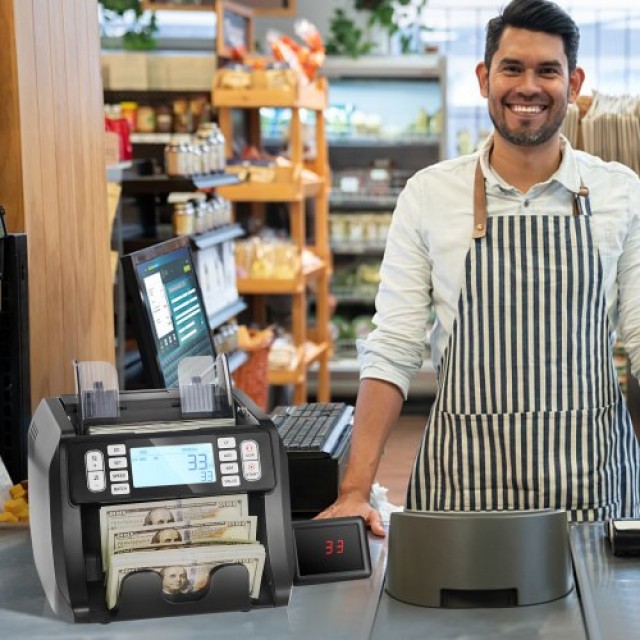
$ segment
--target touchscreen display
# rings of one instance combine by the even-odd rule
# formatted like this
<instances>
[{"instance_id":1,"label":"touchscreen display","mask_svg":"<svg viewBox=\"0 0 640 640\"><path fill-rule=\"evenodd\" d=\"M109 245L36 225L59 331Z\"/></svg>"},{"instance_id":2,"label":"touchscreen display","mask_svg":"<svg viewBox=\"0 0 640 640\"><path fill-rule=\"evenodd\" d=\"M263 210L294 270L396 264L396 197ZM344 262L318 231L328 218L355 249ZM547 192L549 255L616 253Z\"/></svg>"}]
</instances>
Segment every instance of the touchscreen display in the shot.
<instances>
[{"instance_id":1,"label":"touchscreen display","mask_svg":"<svg viewBox=\"0 0 640 640\"><path fill-rule=\"evenodd\" d=\"M130 448L132 479L135 488L211 483L216 482L213 451L213 446L211 442L205 443L182 444L165 446L135 447Z\"/></svg>"}]
</instances>

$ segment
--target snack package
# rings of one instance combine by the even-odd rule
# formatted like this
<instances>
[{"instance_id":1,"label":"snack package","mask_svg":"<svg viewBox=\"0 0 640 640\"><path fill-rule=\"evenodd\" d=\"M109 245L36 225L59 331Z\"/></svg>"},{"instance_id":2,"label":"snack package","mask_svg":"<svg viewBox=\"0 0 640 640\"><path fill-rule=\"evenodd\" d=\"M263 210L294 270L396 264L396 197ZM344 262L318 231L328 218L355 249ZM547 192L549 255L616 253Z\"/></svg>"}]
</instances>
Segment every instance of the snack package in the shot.
<instances>
[{"instance_id":1,"label":"snack package","mask_svg":"<svg viewBox=\"0 0 640 640\"><path fill-rule=\"evenodd\" d=\"M303 81L313 81L325 60L325 50L320 33L312 23L305 19L298 19L294 25L295 34L301 39L304 44L297 42L294 38L270 29L267 34L267 40L276 61L287 63L291 69L295 70Z\"/></svg>"}]
</instances>

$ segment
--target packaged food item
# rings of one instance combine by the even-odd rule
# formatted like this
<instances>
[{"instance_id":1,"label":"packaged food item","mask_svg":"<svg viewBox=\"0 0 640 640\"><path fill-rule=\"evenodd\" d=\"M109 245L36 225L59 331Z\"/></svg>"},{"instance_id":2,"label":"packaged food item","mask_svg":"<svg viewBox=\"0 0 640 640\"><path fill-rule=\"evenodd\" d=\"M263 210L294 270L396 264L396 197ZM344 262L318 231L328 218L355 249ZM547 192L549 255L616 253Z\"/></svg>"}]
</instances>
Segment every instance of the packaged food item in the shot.
<instances>
[{"instance_id":1,"label":"packaged food item","mask_svg":"<svg viewBox=\"0 0 640 640\"><path fill-rule=\"evenodd\" d=\"M132 132L136 130L137 113L138 105L136 102L130 101L120 102L120 116L125 119L126 119Z\"/></svg>"},{"instance_id":2,"label":"packaged food item","mask_svg":"<svg viewBox=\"0 0 640 640\"><path fill-rule=\"evenodd\" d=\"M136 114L136 131L142 133L151 133L155 132L156 124L156 115L154 107L149 105L142 105L138 107Z\"/></svg>"}]
</instances>

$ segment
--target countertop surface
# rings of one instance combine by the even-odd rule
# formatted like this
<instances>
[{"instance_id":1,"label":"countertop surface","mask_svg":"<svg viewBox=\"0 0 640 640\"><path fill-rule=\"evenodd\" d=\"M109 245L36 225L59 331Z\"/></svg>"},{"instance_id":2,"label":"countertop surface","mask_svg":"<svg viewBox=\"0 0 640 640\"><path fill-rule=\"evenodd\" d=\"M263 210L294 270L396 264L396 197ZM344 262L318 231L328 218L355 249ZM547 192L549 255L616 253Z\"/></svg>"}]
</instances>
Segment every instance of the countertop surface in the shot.
<instances>
[{"instance_id":1,"label":"countertop surface","mask_svg":"<svg viewBox=\"0 0 640 640\"><path fill-rule=\"evenodd\" d=\"M28 529L0 529L0 638L10 640L26 637L30 639L137 640L147 633L155 640L188 640L192 638L318 639L349 640L372 637L377 640L427 638L468 640L505 638L523 640L548 638L555 640L633 638L640 627L640 560L636 558L616 558L611 555L601 525L571 526L571 543L579 589L574 588L566 597L550 603L525 607L494 609L431 609L405 604L390 597L383 589L386 564L386 545L384 540L370 538L373 571L370 578L317 585L294 586L288 607L254 609L248 612L230 612L95 624L73 624L57 619L47 603L34 566Z\"/></svg>"}]
</instances>

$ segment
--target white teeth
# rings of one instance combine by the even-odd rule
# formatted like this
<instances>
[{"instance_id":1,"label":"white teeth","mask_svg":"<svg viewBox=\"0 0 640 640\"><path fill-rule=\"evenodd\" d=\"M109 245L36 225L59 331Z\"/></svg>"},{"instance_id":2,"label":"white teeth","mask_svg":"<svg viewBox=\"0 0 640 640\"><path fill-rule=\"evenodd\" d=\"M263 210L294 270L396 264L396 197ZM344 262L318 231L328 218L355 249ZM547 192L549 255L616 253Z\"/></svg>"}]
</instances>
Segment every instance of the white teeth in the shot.
<instances>
[{"instance_id":1,"label":"white teeth","mask_svg":"<svg viewBox=\"0 0 640 640\"><path fill-rule=\"evenodd\" d=\"M511 109L515 112L525 113L530 114L534 114L542 112L543 108L542 106L536 105L527 106L523 105L511 105Z\"/></svg>"}]
</instances>

